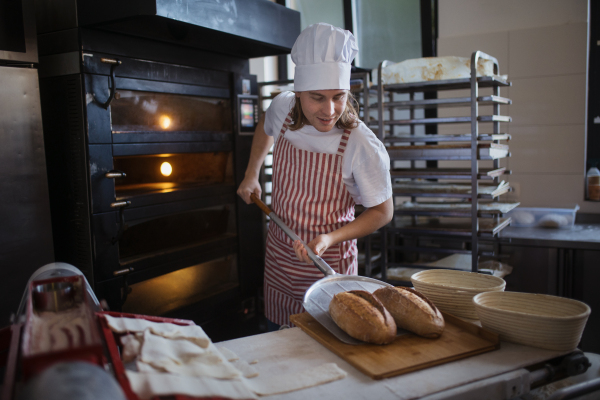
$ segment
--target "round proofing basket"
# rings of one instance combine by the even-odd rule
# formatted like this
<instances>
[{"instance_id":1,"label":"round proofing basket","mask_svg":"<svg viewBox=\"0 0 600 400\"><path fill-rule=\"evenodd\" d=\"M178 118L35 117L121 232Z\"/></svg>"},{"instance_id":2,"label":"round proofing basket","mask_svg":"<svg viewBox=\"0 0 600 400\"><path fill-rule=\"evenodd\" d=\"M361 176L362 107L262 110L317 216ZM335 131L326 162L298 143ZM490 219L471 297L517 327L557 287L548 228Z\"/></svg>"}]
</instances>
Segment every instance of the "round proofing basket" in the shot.
<instances>
[{"instance_id":1,"label":"round proofing basket","mask_svg":"<svg viewBox=\"0 0 600 400\"><path fill-rule=\"evenodd\" d=\"M473 301L483 327L500 335L501 340L552 350L569 351L577 347L591 310L585 303L570 299L548 295L512 292L487 292L475 296Z\"/></svg>"},{"instance_id":2,"label":"round proofing basket","mask_svg":"<svg viewBox=\"0 0 600 400\"><path fill-rule=\"evenodd\" d=\"M471 272L451 270L436 269L422 271L412 275L411 280L416 290L422 293L442 311L460 317L474 319L478 318L472 299L477 294L488 291L503 291L506 285L503 279L498 277Z\"/></svg>"}]
</instances>

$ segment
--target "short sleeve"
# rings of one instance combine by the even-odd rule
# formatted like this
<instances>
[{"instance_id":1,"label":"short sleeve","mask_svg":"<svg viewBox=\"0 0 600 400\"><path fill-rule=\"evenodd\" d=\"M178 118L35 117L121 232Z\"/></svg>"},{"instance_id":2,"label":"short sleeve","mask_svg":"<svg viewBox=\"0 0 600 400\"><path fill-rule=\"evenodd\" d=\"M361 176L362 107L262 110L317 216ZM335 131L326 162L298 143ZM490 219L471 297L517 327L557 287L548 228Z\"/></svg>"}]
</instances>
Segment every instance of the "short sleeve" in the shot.
<instances>
[{"instance_id":1,"label":"short sleeve","mask_svg":"<svg viewBox=\"0 0 600 400\"><path fill-rule=\"evenodd\" d=\"M390 173L390 161L388 153L383 144L366 125L362 123L352 131L344 158L344 181L350 193L357 204L361 204L367 208L376 206L384 202L392 196L392 189Z\"/></svg>"},{"instance_id":2,"label":"short sleeve","mask_svg":"<svg viewBox=\"0 0 600 400\"><path fill-rule=\"evenodd\" d=\"M367 208L376 206L384 202L392 196L392 192L391 179L389 170L390 162L388 155L386 151L373 153L370 157L363 160L361 164L356 166L353 172L354 180L360 194L360 203Z\"/></svg>"}]
</instances>

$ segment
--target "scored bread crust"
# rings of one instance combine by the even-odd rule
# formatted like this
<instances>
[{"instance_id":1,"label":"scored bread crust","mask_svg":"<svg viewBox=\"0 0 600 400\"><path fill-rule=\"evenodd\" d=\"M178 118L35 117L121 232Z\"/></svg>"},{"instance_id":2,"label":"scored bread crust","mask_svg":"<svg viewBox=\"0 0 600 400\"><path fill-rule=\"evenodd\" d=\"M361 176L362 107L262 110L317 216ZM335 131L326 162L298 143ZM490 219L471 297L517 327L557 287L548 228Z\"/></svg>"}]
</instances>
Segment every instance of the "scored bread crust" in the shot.
<instances>
[{"instance_id":1,"label":"scored bread crust","mask_svg":"<svg viewBox=\"0 0 600 400\"><path fill-rule=\"evenodd\" d=\"M336 324L344 331L353 338L370 343L379 344L385 344L390 343L395 339L397 330L394 319L377 298L373 294L366 291L358 290L338 293L334 296L329 305L329 313Z\"/></svg>"},{"instance_id":2,"label":"scored bread crust","mask_svg":"<svg viewBox=\"0 0 600 400\"><path fill-rule=\"evenodd\" d=\"M444 319L441 313L433 303L422 294L413 289L401 287L384 287L375 291L374 294L381 302L393 317L398 327L412 332L420 336L428 338L437 338L442 334L445 324Z\"/></svg>"}]
</instances>

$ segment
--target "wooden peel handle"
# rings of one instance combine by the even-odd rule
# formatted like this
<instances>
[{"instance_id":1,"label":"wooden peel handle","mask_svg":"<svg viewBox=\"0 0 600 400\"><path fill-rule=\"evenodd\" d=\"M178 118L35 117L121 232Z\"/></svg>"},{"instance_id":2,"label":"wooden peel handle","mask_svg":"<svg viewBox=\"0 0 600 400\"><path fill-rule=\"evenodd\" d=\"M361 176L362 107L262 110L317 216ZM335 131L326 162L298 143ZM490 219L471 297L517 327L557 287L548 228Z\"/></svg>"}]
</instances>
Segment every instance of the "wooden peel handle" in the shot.
<instances>
[{"instance_id":1,"label":"wooden peel handle","mask_svg":"<svg viewBox=\"0 0 600 400\"><path fill-rule=\"evenodd\" d=\"M286 235L293 241L301 241L306 249L309 258L320 271L326 276L337 274L323 259L315 254L312 249L297 236L276 214L253 193L250 196L251 200L266 214L270 217L271 221L281 228Z\"/></svg>"},{"instance_id":2,"label":"wooden peel handle","mask_svg":"<svg viewBox=\"0 0 600 400\"><path fill-rule=\"evenodd\" d=\"M267 216L271 214L271 212L272 212L268 206L264 203L253 193L252 193L250 197L253 202L257 205L259 206L259 207Z\"/></svg>"}]
</instances>

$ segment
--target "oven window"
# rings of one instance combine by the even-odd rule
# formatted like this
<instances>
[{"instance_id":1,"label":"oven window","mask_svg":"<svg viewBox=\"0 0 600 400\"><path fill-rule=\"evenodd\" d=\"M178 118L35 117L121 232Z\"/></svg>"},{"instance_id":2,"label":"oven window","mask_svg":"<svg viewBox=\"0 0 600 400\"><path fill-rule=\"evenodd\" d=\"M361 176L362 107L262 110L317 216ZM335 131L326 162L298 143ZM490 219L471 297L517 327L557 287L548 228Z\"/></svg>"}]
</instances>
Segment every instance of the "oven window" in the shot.
<instances>
[{"instance_id":1,"label":"oven window","mask_svg":"<svg viewBox=\"0 0 600 400\"><path fill-rule=\"evenodd\" d=\"M147 257L160 253L181 250L189 247L235 235L235 218L233 205L223 205L150 218L125 222L123 233L119 243L119 256L121 261L135 257Z\"/></svg>"},{"instance_id":2,"label":"oven window","mask_svg":"<svg viewBox=\"0 0 600 400\"><path fill-rule=\"evenodd\" d=\"M160 315L197 302L203 299L238 286L238 277L235 254L205 263L196 265L163 275L155 278L131 285L132 290L123 306L123 312L148 315Z\"/></svg>"},{"instance_id":3,"label":"oven window","mask_svg":"<svg viewBox=\"0 0 600 400\"><path fill-rule=\"evenodd\" d=\"M113 164L115 169L124 172L127 176L115 180L115 188L117 198L129 197L141 194L167 192L188 187L221 184L233 184L233 164L231 152L211 152L204 153L161 154L157 155L129 156L113 157Z\"/></svg>"},{"instance_id":4,"label":"oven window","mask_svg":"<svg viewBox=\"0 0 600 400\"><path fill-rule=\"evenodd\" d=\"M111 121L113 134L125 133L158 132L207 131L232 131L232 117L229 99L190 96L174 94L139 91L119 90L119 98L114 100L111 104Z\"/></svg>"}]
</instances>

